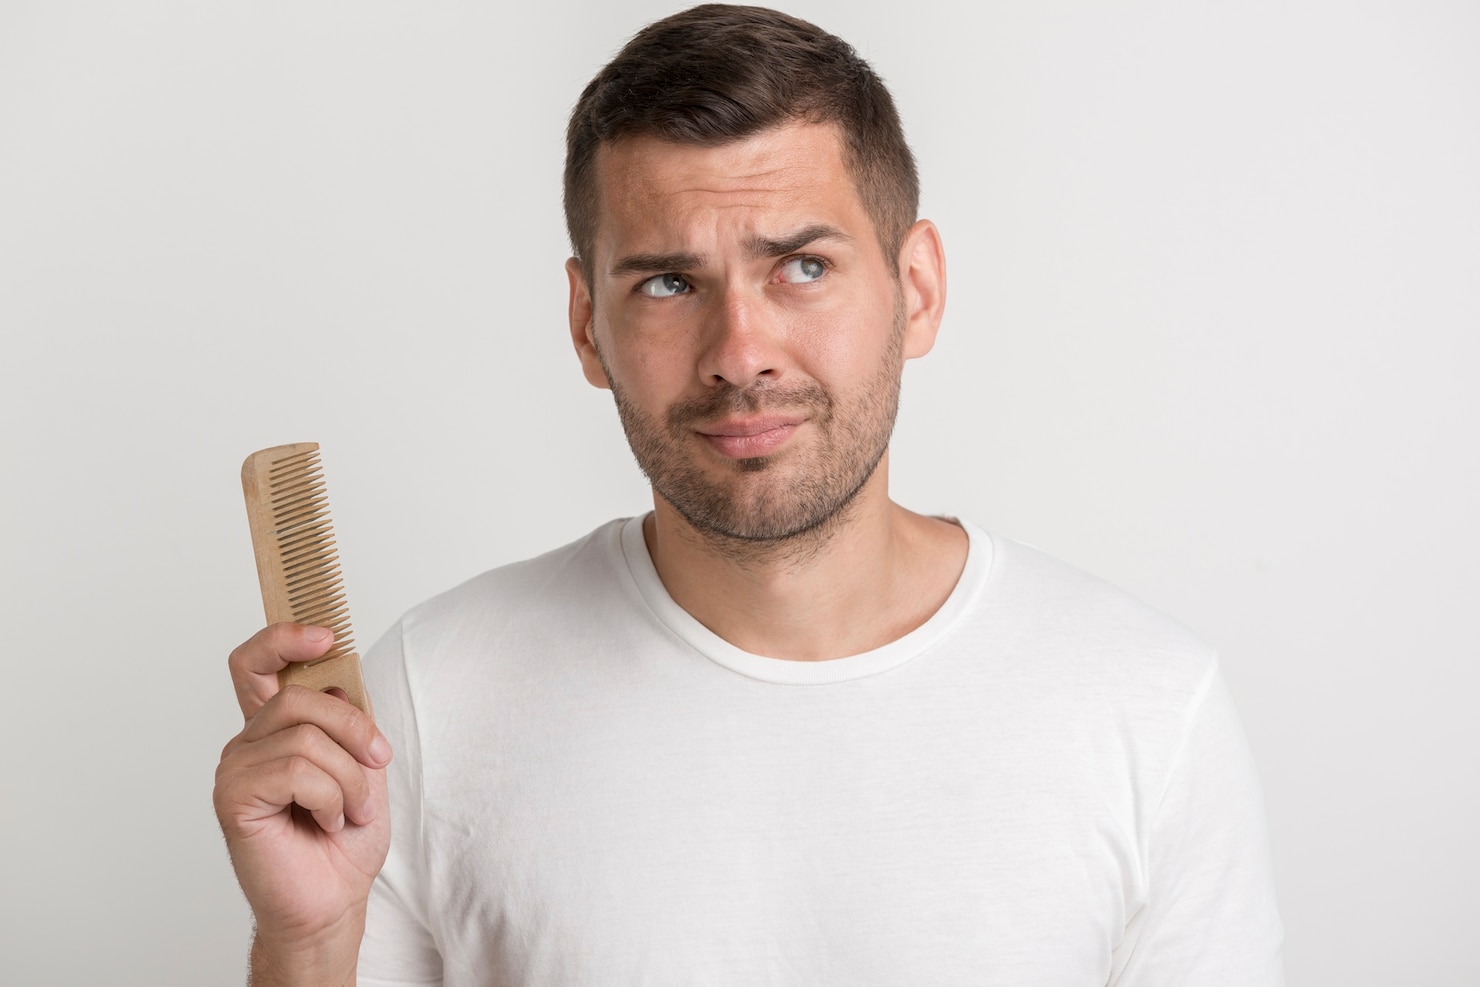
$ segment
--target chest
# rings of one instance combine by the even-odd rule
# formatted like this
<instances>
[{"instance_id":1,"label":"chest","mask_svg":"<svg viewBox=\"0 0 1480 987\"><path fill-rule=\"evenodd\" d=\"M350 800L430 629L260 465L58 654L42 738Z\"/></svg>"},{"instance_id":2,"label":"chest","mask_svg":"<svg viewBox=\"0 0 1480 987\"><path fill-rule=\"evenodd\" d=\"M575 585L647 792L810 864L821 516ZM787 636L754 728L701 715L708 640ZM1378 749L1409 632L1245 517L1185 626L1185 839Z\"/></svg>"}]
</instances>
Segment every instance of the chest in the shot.
<instances>
[{"instance_id":1,"label":"chest","mask_svg":"<svg viewBox=\"0 0 1480 987\"><path fill-rule=\"evenodd\" d=\"M429 778L423 808L436 931L450 983L693 984L1103 983L1128 915L1139 905L1140 867L1129 830L1133 794L1103 787L1071 730L1034 728L980 703L874 701L866 691L852 697L772 696L760 701L700 691L666 698L577 704L565 716L554 708L510 710L465 744L460 758L437 757L449 770Z\"/></svg>"}]
</instances>

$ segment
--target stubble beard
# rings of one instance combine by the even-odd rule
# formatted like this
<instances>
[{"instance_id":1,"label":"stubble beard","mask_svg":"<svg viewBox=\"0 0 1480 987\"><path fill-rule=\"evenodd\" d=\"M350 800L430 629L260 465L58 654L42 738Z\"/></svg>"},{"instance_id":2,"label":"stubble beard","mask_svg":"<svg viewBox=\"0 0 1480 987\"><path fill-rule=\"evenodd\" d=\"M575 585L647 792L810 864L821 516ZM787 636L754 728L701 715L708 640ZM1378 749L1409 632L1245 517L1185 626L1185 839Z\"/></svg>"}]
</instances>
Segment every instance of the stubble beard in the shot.
<instances>
[{"instance_id":1,"label":"stubble beard","mask_svg":"<svg viewBox=\"0 0 1480 987\"><path fill-rule=\"evenodd\" d=\"M727 384L671 408L661 422L636 407L608 370L607 374L622 425L637 463L656 491L712 548L737 561L810 556L847 522L859 493L871 479L887 451L898 409L902 367L903 311L896 311L890 347L877 375L854 395L837 396L813 380L794 385L761 383L742 390ZM707 472L685 451L696 443L696 426L733 416L761 414L802 414L814 433L814 451L802 462L787 445L776 455L728 461L717 476L712 461Z\"/></svg>"}]
</instances>

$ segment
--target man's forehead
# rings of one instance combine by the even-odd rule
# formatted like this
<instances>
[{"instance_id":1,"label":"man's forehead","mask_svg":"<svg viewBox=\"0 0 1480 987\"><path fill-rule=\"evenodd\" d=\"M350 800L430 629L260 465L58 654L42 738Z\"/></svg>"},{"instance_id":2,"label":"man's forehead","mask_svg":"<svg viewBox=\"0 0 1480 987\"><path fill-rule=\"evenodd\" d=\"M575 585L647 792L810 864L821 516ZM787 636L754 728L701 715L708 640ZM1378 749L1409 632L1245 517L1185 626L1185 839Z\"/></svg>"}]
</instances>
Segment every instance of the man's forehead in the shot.
<instances>
[{"instance_id":1,"label":"man's forehead","mask_svg":"<svg viewBox=\"0 0 1480 987\"><path fill-rule=\"evenodd\" d=\"M712 212L738 222L740 213L755 234L789 233L798 223L838 222L840 211L866 220L849 170L845 167L839 130L831 124L790 123L721 145L689 145L648 137L627 138L602 146L597 156L598 240L659 236L666 227L676 234L693 212ZM816 212L804 218L799 212Z\"/></svg>"}]
</instances>

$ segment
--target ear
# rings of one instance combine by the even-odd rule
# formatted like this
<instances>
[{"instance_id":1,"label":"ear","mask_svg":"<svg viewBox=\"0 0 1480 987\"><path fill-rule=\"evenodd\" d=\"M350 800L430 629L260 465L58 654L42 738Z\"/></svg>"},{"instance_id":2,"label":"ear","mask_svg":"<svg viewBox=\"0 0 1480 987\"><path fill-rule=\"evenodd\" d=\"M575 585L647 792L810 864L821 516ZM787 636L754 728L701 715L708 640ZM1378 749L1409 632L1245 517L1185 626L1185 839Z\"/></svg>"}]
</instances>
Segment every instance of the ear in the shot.
<instances>
[{"instance_id":1,"label":"ear","mask_svg":"<svg viewBox=\"0 0 1480 987\"><path fill-rule=\"evenodd\" d=\"M928 220L918 220L904 237L899 256L900 283L905 307L906 322L903 343L903 356L907 359L925 356L933 346L944 311L946 296L946 267L942 241L934 223Z\"/></svg>"},{"instance_id":2,"label":"ear","mask_svg":"<svg viewBox=\"0 0 1480 987\"><path fill-rule=\"evenodd\" d=\"M565 266L569 284L569 301L568 314L573 344L580 360L585 377L595 387L608 389L610 385L596 350L594 338L594 308L590 290L580 261L574 257L567 259Z\"/></svg>"}]
</instances>

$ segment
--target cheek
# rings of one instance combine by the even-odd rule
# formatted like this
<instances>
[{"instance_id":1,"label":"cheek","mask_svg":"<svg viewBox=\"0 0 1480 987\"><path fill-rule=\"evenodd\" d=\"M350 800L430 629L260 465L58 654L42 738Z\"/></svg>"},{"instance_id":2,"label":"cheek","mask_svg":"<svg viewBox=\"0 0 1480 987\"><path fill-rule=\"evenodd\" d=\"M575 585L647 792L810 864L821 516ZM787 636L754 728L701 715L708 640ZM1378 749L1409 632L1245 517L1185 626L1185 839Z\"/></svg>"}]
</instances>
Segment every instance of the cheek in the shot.
<instances>
[{"instance_id":1,"label":"cheek","mask_svg":"<svg viewBox=\"0 0 1480 987\"><path fill-rule=\"evenodd\" d=\"M840 386L873 378L888 358L894 333L894 315L891 301L880 306L824 313L795 322L792 329L793 353L797 361L806 372L823 383L835 382Z\"/></svg>"},{"instance_id":2,"label":"cheek","mask_svg":"<svg viewBox=\"0 0 1480 987\"><path fill-rule=\"evenodd\" d=\"M597 331L601 354L611 375L630 400L651 411L661 410L683 397L694 372L694 357L689 351L689 335L680 330L664 331L661 327L607 322Z\"/></svg>"}]
</instances>

